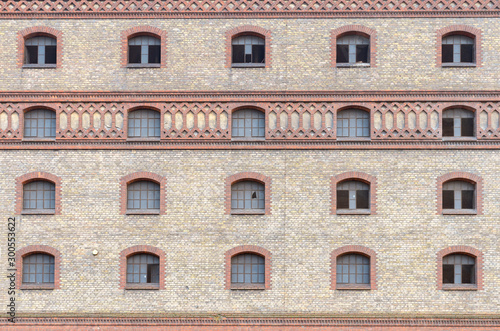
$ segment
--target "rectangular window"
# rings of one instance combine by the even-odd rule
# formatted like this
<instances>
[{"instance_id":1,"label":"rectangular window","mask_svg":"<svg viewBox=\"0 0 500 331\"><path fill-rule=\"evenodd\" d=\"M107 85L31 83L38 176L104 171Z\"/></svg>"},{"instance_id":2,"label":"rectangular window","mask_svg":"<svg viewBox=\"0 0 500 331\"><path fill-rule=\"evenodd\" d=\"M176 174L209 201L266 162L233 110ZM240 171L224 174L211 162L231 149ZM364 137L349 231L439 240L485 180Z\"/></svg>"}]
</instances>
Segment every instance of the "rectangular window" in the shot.
<instances>
[{"instance_id":1,"label":"rectangular window","mask_svg":"<svg viewBox=\"0 0 500 331\"><path fill-rule=\"evenodd\" d=\"M349 45L337 45L337 63L348 63L349 61Z\"/></svg>"},{"instance_id":2,"label":"rectangular window","mask_svg":"<svg viewBox=\"0 0 500 331\"><path fill-rule=\"evenodd\" d=\"M466 137L473 137L474 135L474 118L461 118L461 136Z\"/></svg>"},{"instance_id":3,"label":"rectangular window","mask_svg":"<svg viewBox=\"0 0 500 331\"><path fill-rule=\"evenodd\" d=\"M252 45L253 63L264 63L265 61L265 46L263 45Z\"/></svg>"},{"instance_id":4,"label":"rectangular window","mask_svg":"<svg viewBox=\"0 0 500 331\"><path fill-rule=\"evenodd\" d=\"M45 64L56 64L56 46L45 46Z\"/></svg>"},{"instance_id":5,"label":"rectangular window","mask_svg":"<svg viewBox=\"0 0 500 331\"><path fill-rule=\"evenodd\" d=\"M454 135L454 119L452 118L444 118L442 119L443 127L443 134L442 132L443 137L453 137Z\"/></svg>"},{"instance_id":6,"label":"rectangular window","mask_svg":"<svg viewBox=\"0 0 500 331\"><path fill-rule=\"evenodd\" d=\"M356 45L356 62L369 63L369 45Z\"/></svg>"},{"instance_id":7,"label":"rectangular window","mask_svg":"<svg viewBox=\"0 0 500 331\"><path fill-rule=\"evenodd\" d=\"M462 284L473 284L475 283L474 278L474 265L462 265Z\"/></svg>"},{"instance_id":8,"label":"rectangular window","mask_svg":"<svg viewBox=\"0 0 500 331\"><path fill-rule=\"evenodd\" d=\"M38 64L38 46L26 46L26 63L29 64Z\"/></svg>"},{"instance_id":9,"label":"rectangular window","mask_svg":"<svg viewBox=\"0 0 500 331\"><path fill-rule=\"evenodd\" d=\"M455 279L454 278L455 270L454 265L443 265L443 283L446 284L453 284Z\"/></svg>"},{"instance_id":10,"label":"rectangular window","mask_svg":"<svg viewBox=\"0 0 500 331\"><path fill-rule=\"evenodd\" d=\"M349 191L347 190L337 190L337 209L349 209Z\"/></svg>"},{"instance_id":11,"label":"rectangular window","mask_svg":"<svg viewBox=\"0 0 500 331\"><path fill-rule=\"evenodd\" d=\"M453 63L453 45L451 44L443 44L442 47L442 62L445 63Z\"/></svg>"},{"instance_id":12,"label":"rectangular window","mask_svg":"<svg viewBox=\"0 0 500 331\"><path fill-rule=\"evenodd\" d=\"M245 61L245 46L243 45L233 45L232 48L233 53L232 56L232 62L235 63L244 63Z\"/></svg>"},{"instance_id":13,"label":"rectangular window","mask_svg":"<svg viewBox=\"0 0 500 331\"><path fill-rule=\"evenodd\" d=\"M470 44L462 44L461 47L461 57L460 62L465 63L473 63L474 61L473 55L474 49L474 45Z\"/></svg>"},{"instance_id":14,"label":"rectangular window","mask_svg":"<svg viewBox=\"0 0 500 331\"><path fill-rule=\"evenodd\" d=\"M463 190L462 192L461 190L462 196L462 208L465 209L474 209L474 191L472 190Z\"/></svg>"},{"instance_id":15,"label":"rectangular window","mask_svg":"<svg viewBox=\"0 0 500 331\"><path fill-rule=\"evenodd\" d=\"M454 191L452 190L443 190L443 209L453 209L455 208L454 199Z\"/></svg>"},{"instance_id":16,"label":"rectangular window","mask_svg":"<svg viewBox=\"0 0 500 331\"><path fill-rule=\"evenodd\" d=\"M368 209L369 207L369 191L365 190L357 190L356 193L356 208L359 209Z\"/></svg>"},{"instance_id":17,"label":"rectangular window","mask_svg":"<svg viewBox=\"0 0 500 331\"><path fill-rule=\"evenodd\" d=\"M133 45L129 45L129 63L141 63L141 46Z\"/></svg>"},{"instance_id":18,"label":"rectangular window","mask_svg":"<svg viewBox=\"0 0 500 331\"><path fill-rule=\"evenodd\" d=\"M149 63L160 63L160 58L161 46L159 45L149 45L148 62Z\"/></svg>"}]
</instances>

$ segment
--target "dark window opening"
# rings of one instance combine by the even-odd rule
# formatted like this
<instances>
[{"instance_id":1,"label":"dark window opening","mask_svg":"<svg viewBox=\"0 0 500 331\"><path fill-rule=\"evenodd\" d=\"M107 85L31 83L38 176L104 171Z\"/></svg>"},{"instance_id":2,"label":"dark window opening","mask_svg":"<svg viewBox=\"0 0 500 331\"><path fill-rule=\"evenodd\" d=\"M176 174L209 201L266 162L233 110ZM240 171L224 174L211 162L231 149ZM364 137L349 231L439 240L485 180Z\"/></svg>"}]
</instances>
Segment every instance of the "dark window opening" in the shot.
<instances>
[{"instance_id":1,"label":"dark window opening","mask_svg":"<svg viewBox=\"0 0 500 331\"><path fill-rule=\"evenodd\" d=\"M475 137L475 119L474 112L459 108L455 109L448 109L443 112L442 127L442 133L443 137Z\"/></svg>"},{"instance_id":2,"label":"dark window opening","mask_svg":"<svg viewBox=\"0 0 500 331\"><path fill-rule=\"evenodd\" d=\"M475 209L475 185L471 183L463 181L457 180L449 181L443 184L442 197L442 208L445 209L467 210L471 210Z\"/></svg>"},{"instance_id":3,"label":"dark window opening","mask_svg":"<svg viewBox=\"0 0 500 331\"><path fill-rule=\"evenodd\" d=\"M359 63L359 62L364 63L369 63L369 45L356 45L356 62Z\"/></svg>"},{"instance_id":4,"label":"dark window opening","mask_svg":"<svg viewBox=\"0 0 500 331\"><path fill-rule=\"evenodd\" d=\"M265 42L264 38L252 35L245 35L234 38L232 41L232 64L265 64Z\"/></svg>"},{"instance_id":5,"label":"dark window opening","mask_svg":"<svg viewBox=\"0 0 500 331\"><path fill-rule=\"evenodd\" d=\"M466 44L462 44L461 47L461 62L464 63L473 63L474 61L474 45Z\"/></svg>"},{"instance_id":6,"label":"dark window opening","mask_svg":"<svg viewBox=\"0 0 500 331\"><path fill-rule=\"evenodd\" d=\"M141 63L141 46L129 46L129 63Z\"/></svg>"},{"instance_id":7,"label":"dark window opening","mask_svg":"<svg viewBox=\"0 0 500 331\"><path fill-rule=\"evenodd\" d=\"M369 209L370 202L369 195L370 197L369 189L369 185L359 181L351 180L342 182L337 185L337 209L348 209L352 210L361 209Z\"/></svg>"},{"instance_id":8,"label":"dark window opening","mask_svg":"<svg viewBox=\"0 0 500 331\"><path fill-rule=\"evenodd\" d=\"M370 42L369 38L359 35L355 34L352 34L342 37L337 40L337 55L336 62L343 64L349 64L353 65L357 63L363 63L367 64L370 63Z\"/></svg>"},{"instance_id":9,"label":"dark window opening","mask_svg":"<svg viewBox=\"0 0 500 331\"><path fill-rule=\"evenodd\" d=\"M38 64L38 46L26 46L26 53L27 55L26 60L26 64Z\"/></svg>"},{"instance_id":10,"label":"dark window opening","mask_svg":"<svg viewBox=\"0 0 500 331\"><path fill-rule=\"evenodd\" d=\"M127 258L127 283L159 284L159 257L149 254L138 254Z\"/></svg>"},{"instance_id":11,"label":"dark window opening","mask_svg":"<svg viewBox=\"0 0 500 331\"><path fill-rule=\"evenodd\" d=\"M56 46L45 46L45 63L48 64L56 64Z\"/></svg>"},{"instance_id":12,"label":"dark window opening","mask_svg":"<svg viewBox=\"0 0 500 331\"><path fill-rule=\"evenodd\" d=\"M442 39L442 63L453 64L469 64L475 62L475 39L462 35L454 34L456 35L448 35Z\"/></svg>"},{"instance_id":13,"label":"dark window opening","mask_svg":"<svg viewBox=\"0 0 500 331\"><path fill-rule=\"evenodd\" d=\"M144 35L142 36L138 36L130 39L128 43L128 58L129 64L159 64L161 61L161 39L152 36Z\"/></svg>"},{"instance_id":14,"label":"dark window opening","mask_svg":"<svg viewBox=\"0 0 500 331\"><path fill-rule=\"evenodd\" d=\"M55 65L57 61L57 43L56 39L51 37L45 36L39 36L30 38L25 41L25 54L24 63L31 65Z\"/></svg>"},{"instance_id":15,"label":"dark window opening","mask_svg":"<svg viewBox=\"0 0 500 331\"><path fill-rule=\"evenodd\" d=\"M443 284L476 284L476 275L475 258L467 255L461 254L451 254L443 257L443 264L442 268L443 274Z\"/></svg>"},{"instance_id":16,"label":"dark window opening","mask_svg":"<svg viewBox=\"0 0 500 331\"><path fill-rule=\"evenodd\" d=\"M452 63L453 61L453 45L442 45L442 62L445 63Z\"/></svg>"}]
</instances>

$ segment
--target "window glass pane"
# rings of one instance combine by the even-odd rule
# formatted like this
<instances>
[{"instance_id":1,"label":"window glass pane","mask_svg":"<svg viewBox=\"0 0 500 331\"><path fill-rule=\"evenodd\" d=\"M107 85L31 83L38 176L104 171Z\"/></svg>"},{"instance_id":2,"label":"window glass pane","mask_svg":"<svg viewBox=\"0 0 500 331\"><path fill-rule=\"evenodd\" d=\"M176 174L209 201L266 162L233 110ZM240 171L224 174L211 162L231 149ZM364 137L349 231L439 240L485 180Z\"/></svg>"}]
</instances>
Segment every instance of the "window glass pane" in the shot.
<instances>
[{"instance_id":1,"label":"window glass pane","mask_svg":"<svg viewBox=\"0 0 500 331\"><path fill-rule=\"evenodd\" d=\"M151 45L149 46L148 63L160 63L161 46L159 45Z\"/></svg>"},{"instance_id":2,"label":"window glass pane","mask_svg":"<svg viewBox=\"0 0 500 331\"><path fill-rule=\"evenodd\" d=\"M360 190L356 191L356 207L359 209L368 209L369 207L369 191L365 190Z\"/></svg>"},{"instance_id":3,"label":"window glass pane","mask_svg":"<svg viewBox=\"0 0 500 331\"><path fill-rule=\"evenodd\" d=\"M462 265L462 284L471 284L475 283L473 281L474 265Z\"/></svg>"},{"instance_id":4,"label":"window glass pane","mask_svg":"<svg viewBox=\"0 0 500 331\"><path fill-rule=\"evenodd\" d=\"M45 64L56 64L56 46L45 46Z\"/></svg>"},{"instance_id":5,"label":"window glass pane","mask_svg":"<svg viewBox=\"0 0 500 331\"><path fill-rule=\"evenodd\" d=\"M474 118L461 118L461 136L465 136L472 137L474 136Z\"/></svg>"},{"instance_id":6,"label":"window glass pane","mask_svg":"<svg viewBox=\"0 0 500 331\"><path fill-rule=\"evenodd\" d=\"M337 63L348 63L349 61L349 46L347 45L337 45Z\"/></svg>"},{"instance_id":7,"label":"window glass pane","mask_svg":"<svg viewBox=\"0 0 500 331\"><path fill-rule=\"evenodd\" d=\"M453 61L453 45L443 44L442 47L442 63L452 63Z\"/></svg>"},{"instance_id":8,"label":"window glass pane","mask_svg":"<svg viewBox=\"0 0 500 331\"><path fill-rule=\"evenodd\" d=\"M454 265L443 265L443 283L446 284L453 284L454 282Z\"/></svg>"},{"instance_id":9,"label":"window glass pane","mask_svg":"<svg viewBox=\"0 0 500 331\"><path fill-rule=\"evenodd\" d=\"M357 45L356 48L356 62L369 63L369 45Z\"/></svg>"},{"instance_id":10,"label":"window glass pane","mask_svg":"<svg viewBox=\"0 0 500 331\"><path fill-rule=\"evenodd\" d=\"M245 59L245 51L244 53L245 48L244 45L233 45L232 48L232 63L244 63Z\"/></svg>"},{"instance_id":11,"label":"window glass pane","mask_svg":"<svg viewBox=\"0 0 500 331\"><path fill-rule=\"evenodd\" d=\"M443 205L443 209L453 209L455 208L454 199L454 191L447 190L443 190L443 202L442 200Z\"/></svg>"},{"instance_id":12,"label":"window glass pane","mask_svg":"<svg viewBox=\"0 0 500 331\"><path fill-rule=\"evenodd\" d=\"M461 47L461 60L459 60L463 63L472 63L474 62L474 58L473 53L474 45L470 44L462 44Z\"/></svg>"},{"instance_id":13,"label":"window glass pane","mask_svg":"<svg viewBox=\"0 0 500 331\"><path fill-rule=\"evenodd\" d=\"M253 63L265 63L265 46L263 45L253 45L252 47Z\"/></svg>"},{"instance_id":14,"label":"window glass pane","mask_svg":"<svg viewBox=\"0 0 500 331\"><path fill-rule=\"evenodd\" d=\"M468 190L463 190L462 193L462 209L474 209L474 191Z\"/></svg>"},{"instance_id":15,"label":"window glass pane","mask_svg":"<svg viewBox=\"0 0 500 331\"><path fill-rule=\"evenodd\" d=\"M129 63L141 63L141 46L135 46L129 45Z\"/></svg>"},{"instance_id":16,"label":"window glass pane","mask_svg":"<svg viewBox=\"0 0 500 331\"><path fill-rule=\"evenodd\" d=\"M337 190L337 209L348 209L349 207L349 191L347 190Z\"/></svg>"},{"instance_id":17,"label":"window glass pane","mask_svg":"<svg viewBox=\"0 0 500 331\"><path fill-rule=\"evenodd\" d=\"M26 46L26 54L25 63L28 64L38 64L38 46Z\"/></svg>"}]
</instances>

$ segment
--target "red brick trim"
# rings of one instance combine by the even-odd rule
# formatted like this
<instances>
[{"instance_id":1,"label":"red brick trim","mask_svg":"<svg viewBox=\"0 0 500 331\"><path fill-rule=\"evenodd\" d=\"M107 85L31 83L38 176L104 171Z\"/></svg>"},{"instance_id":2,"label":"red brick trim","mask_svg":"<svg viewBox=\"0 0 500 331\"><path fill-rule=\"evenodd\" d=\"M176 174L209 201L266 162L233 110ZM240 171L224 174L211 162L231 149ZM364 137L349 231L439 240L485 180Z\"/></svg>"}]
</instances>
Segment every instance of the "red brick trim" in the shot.
<instances>
[{"instance_id":1,"label":"red brick trim","mask_svg":"<svg viewBox=\"0 0 500 331\"><path fill-rule=\"evenodd\" d=\"M337 67L336 59L337 55L336 51L337 39L342 37L348 34L358 34L363 36L369 38L370 42L370 67L377 67L377 37L376 30L360 25L348 25L332 30L331 33L331 63L332 67Z\"/></svg>"},{"instance_id":2,"label":"red brick trim","mask_svg":"<svg viewBox=\"0 0 500 331\"><path fill-rule=\"evenodd\" d=\"M272 63L271 48L271 31L257 26L249 25L245 25L230 29L226 33L226 68L231 68L232 64L232 40L237 37L243 35L253 35L261 37L265 39L265 68L270 68Z\"/></svg>"},{"instance_id":3,"label":"red brick trim","mask_svg":"<svg viewBox=\"0 0 500 331\"><path fill-rule=\"evenodd\" d=\"M141 35L147 35L155 37L160 39L161 45L161 55L160 68L166 68L167 46L167 32L158 28L150 26L136 26L128 29L122 32L121 39L122 43L121 54L121 67L127 67L128 63L128 41L132 38Z\"/></svg>"},{"instance_id":4,"label":"red brick trim","mask_svg":"<svg viewBox=\"0 0 500 331\"><path fill-rule=\"evenodd\" d=\"M16 288L21 289L60 289L60 272L62 256L60 252L56 249L49 246L43 245L33 245L31 246L27 246L20 249L16 252ZM54 286L40 285L28 285L30 284L23 285L22 281L23 259L24 257L36 253L45 253L54 256Z\"/></svg>"},{"instance_id":5,"label":"red brick trim","mask_svg":"<svg viewBox=\"0 0 500 331\"><path fill-rule=\"evenodd\" d=\"M18 215L22 213L23 199L23 186L28 183L39 180L51 182L55 184L55 215L60 215L62 210L61 203L61 178L55 175L45 172L33 172L21 176L16 178L16 198L15 196L16 206L15 211Z\"/></svg>"},{"instance_id":6,"label":"red brick trim","mask_svg":"<svg viewBox=\"0 0 500 331\"><path fill-rule=\"evenodd\" d=\"M265 215L271 215L271 188L272 182L271 178L258 173L252 172L243 172L236 174L232 175L226 178L225 183L225 214L231 214L231 186L236 183L242 181L246 180L259 182L264 184L265 188L264 192L265 196Z\"/></svg>"},{"instance_id":7,"label":"red brick trim","mask_svg":"<svg viewBox=\"0 0 500 331\"><path fill-rule=\"evenodd\" d=\"M244 253L253 253L264 257L265 261L265 278L264 289L271 289L271 253L267 250L261 247L253 245L244 245L236 247L229 250L225 253L225 290L231 289L231 258L236 255Z\"/></svg>"},{"instance_id":8,"label":"red brick trim","mask_svg":"<svg viewBox=\"0 0 500 331\"><path fill-rule=\"evenodd\" d=\"M466 181L475 185L476 189L476 209L477 215L483 215L483 180L481 176L470 173L464 172L450 172L452 173L445 174L437 178L437 190L436 194L437 200L437 214L443 214L442 201L442 188L444 183L453 180L461 180ZM457 214L460 214L460 211L457 211Z\"/></svg>"},{"instance_id":9,"label":"red brick trim","mask_svg":"<svg viewBox=\"0 0 500 331\"><path fill-rule=\"evenodd\" d=\"M165 289L165 272L166 256L163 250L160 249L153 246L145 245L137 245L124 249L120 254L120 282L119 289L127 289L126 277L127 263L127 258L133 255L145 253L152 254L159 257L159 289L161 290ZM148 289L152 287L145 286L144 288L134 287L130 287L136 289Z\"/></svg>"},{"instance_id":10,"label":"red brick trim","mask_svg":"<svg viewBox=\"0 0 500 331\"><path fill-rule=\"evenodd\" d=\"M351 171L352 172L347 172L331 177L331 214L337 214L336 200L337 201L336 193L337 195L337 185L341 182L347 180L357 180L365 183L370 185L370 212L372 215L376 214L377 208L377 177L361 172L357 172Z\"/></svg>"},{"instance_id":11,"label":"red brick trim","mask_svg":"<svg viewBox=\"0 0 500 331\"><path fill-rule=\"evenodd\" d=\"M442 67L442 39L448 35L453 34L463 35L475 39L475 61L476 67L482 67L482 30L466 25L461 24L459 25L454 25L442 28L436 31L437 36L436 43L437 50L436 55L436 67Z\"/></svg>"},{"instance_id":12,"label":"red brick trim","mask_svg":"<svg viewBox=\"0 0 500 331\"><path fill-rule=\"evenodd\" d=\"M336 272L336 262L338 257L345 254L350 253L355 253L363 255L370 258L370 290L377 290L377 256L375 251L371 249L364 246L356 245L347 245L334 250L331 254L331 290L340 289L337 285ZM358 288L353 287L354 290ZM347 289L346 287L342 289Z\"/></svg>"},{"instance_id":13,"label":"red brick trim","mask_svg":"<svg viewBox=\"0 0 500 331\"><path fill-rule=\"evenodd\" d=\"M443 258L450 254L459 253L471 256L476 259L476 280L477 290L483 290L483 256L482 252L472 247L460 245L461 246L453 246L443 249L437 253L437 289L442 291L443 287L442 279L443 275L442 265L443 267Z\"/></svg>"},{"instance_id":14,"label":"red brick trim","mask_svg":"<svg viewBox=\"0 0 500 331\"><path fill-rule=\"evenodd\" d=\"M51 37L56 39L57 54L56 61L56 68L62 68L63 43L63 39L62 41L63 34L62 32L51 27L43 26L35 26L33 27L26 28L18 32L17 37L18 44L17 55L17 64L18 68L22 68L24 63L25 41L30 38L37 36L46 36Z\"/></svg>"},{"instance_id":15,"label":"red brick trim","mask_svg":"<svg viewBox=\"0 0 500 331\"><path fill-rule=\"evenodd\" d=\"M166 210L165 206L166 202L166 192L165 194L166 186L166 178L154 173L148 172L135 172L122 177L120 180L120 202L121 206L120 213L123 215L127 214L127 189L128 185L134 182L142 180L151 181L160 184L160 215L165 214Z\"/></svg>"}]
</instances>

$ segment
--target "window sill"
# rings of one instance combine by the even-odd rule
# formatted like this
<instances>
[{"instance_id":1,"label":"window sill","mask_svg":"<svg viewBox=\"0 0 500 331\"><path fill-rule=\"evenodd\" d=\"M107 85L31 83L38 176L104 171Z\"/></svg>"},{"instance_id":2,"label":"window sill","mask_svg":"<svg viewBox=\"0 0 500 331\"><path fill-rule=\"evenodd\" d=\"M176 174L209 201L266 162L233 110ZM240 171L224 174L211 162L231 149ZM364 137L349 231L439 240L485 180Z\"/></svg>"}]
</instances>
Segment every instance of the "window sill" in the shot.
<instances>
[{"instance_id":1,"label":"window sill","mask_svg":"<svg viewBox=\"0 0 500 331\"><path fill-rule=\"evenodd\" d=\"M55 288L54 284L21 284L20 289L23 290L54 290Z\"/></svg>"},{"instance_id":2,"label":"window sill","mask_svg":"<svg viewBox=\"0 0 500 331\"><path fill-rule=\"evenodd\" d=\"M57 65L58 64L25 64L21 67L24 69L56 69Z\"/></svg>"},{"instance_id":3,"label":"window sill","mask_svg":"<svg viewBox=\"0 0 500 331\"><path fill-rule=\"evenodd\" d=\"M477 210L472 210L461 209L463 210L457 209L443 209L442 212L443 215L477 215Z\"/></svg>"},{"instance_id":4,"label":"window sill","mask_svg":"<svg viewBox=\"0 0 500 331\"><path fill-rule=\"evenodd\" d=\"M23 215L55 215L55 210L22 210L21 213Z\"/></svg>"},{"instance_id":5,"label":"window sill","mask_svg":"<svg viewBox=\"0 0 500 331\"><path fill-rule=\"evenodd\" d=\"M127 210L126 213L126 215L158 215L160 214L160 210Z\"/></svg>"},{"instance_id":6,"label":"window sill","mask_svg":"<svg viewBox=\"0 0 500 331\"><path fill-rule=\"evenodd\" d=\"M337 290L371 290L371 285L369 284L337 284L336 287Z\"/></svg>"},{"instance_id":7,"label":"window sill","mask_svg":"<svg viewBox=\"0 0 500 331\"><path fill-rule=\"evenodd\" d=\"M446 68L455 67L476 67L476 63L442 63L442 67Z\"/></svg>"},{"instance_id":8,"label":"window sill","mask_svg":"<svg viewBox=\"0 0 500 331\"><path fill-rule=\"evenodd\" d=\"M231 213L231 215L263 215L265 214L265 210L232 210Z\"/></svg>"},{"instance_id":9,"label":"window sill","mask_svg":"<svg viewBox=\"0 0 500 331\"><path fill-rule=\"evenodd\" d=\"M135 284L131 283L127 283L125 286L125 290L159 290L159 284L140 284L142 283Z\"/></svg>"},{"instance_id":10,"label":"window sill","mask_svg":"<svg viewBox=\"0 0 500 331\"><path fill-rule=\"evenodd\" d=\"M265 68L266 64L264 63L234 63L230 66L233 68Z\"/></svg>"},{"instance_id":11,"label":"window sill","mask_svg":"<svg viewBox=\"0 0 500 331\"><path fill-rule=\"evenodd\" d=\"M443 141L477 141L477 138L475 137L442 137Z\"/></svg>"},{"instance_id":12,"label":"window sill","mask_svg":"<svg viewBox=\"0 0 500 331\"><path fill-rule=\"evenodd\" d=\"M371 210L367 209L355 209L349 210L351 209L337 209L337 215L371 215Z\"/></svg>"},{"instance_id":13,"label":"window sill","mask_svg":"<svg viewBox=\"0 0 500 331\"><path fill-rule=\"evenodd\" d=\"M265 284L242 284L244 283L238 284L233 284L232 282L230 290L265 290Z\"/></svg>"},{"instance_id":14,"label":"window sill","mask_svg":"<svg viewBox=\"0 0 500 331\"><path fill-rule=\"evenodd\" d=\"M442 290L449 291L447 290L462 291L477 291L477 285L475 284L443 284L442 289Z\"/></svg>"},{"instance_id":15,"label":"window sill","mask_svg":"<svg viewBox=\"0 0 500 331\"><path fill-rule=\"evenodd\" d=\"M370 67L370 63L337 63L336 66L340 68L368 68Z\"/></svg>"},{"instance_id":16,"label":"window sill","mask_svg":"<svg viewBox=\"0 0 500 331\"><path fill-rule=\"evenodd\" d=\"M160 68L161 66L161 64L159 63L149 63L141 64L143 63L137 64L129 64L131 63L127 64L126 68L134 69L147 68Z\"/></svg>"}]
</instances>

